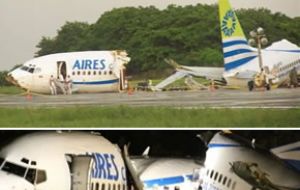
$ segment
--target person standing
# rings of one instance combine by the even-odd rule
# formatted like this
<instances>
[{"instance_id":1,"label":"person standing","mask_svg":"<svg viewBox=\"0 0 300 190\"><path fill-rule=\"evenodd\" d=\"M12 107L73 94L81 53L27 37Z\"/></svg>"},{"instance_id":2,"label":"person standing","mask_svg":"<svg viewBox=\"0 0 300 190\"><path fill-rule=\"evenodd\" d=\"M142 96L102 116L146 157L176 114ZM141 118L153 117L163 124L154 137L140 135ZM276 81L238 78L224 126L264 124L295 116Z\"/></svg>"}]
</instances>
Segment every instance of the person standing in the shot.
<instances>
[{"instance_id":1,"label":"person standing","mask_svg":"<svg viewBox=\"0 0 300 190\"><path fill-rule=\"evenodd\" d=\"M63 76L61 73L58 78L58 82L59 80L58 85L58 86L63 94L66 95L65 85L65 81Z\"/></svg>"},{"instance_id":2,"label":"person standing","mask_svg":"<svg viewBox=\"0 0 300 190\"><path fill-rule=\"evenodd\" d=\"M51 95L57 95L57 91L55 83L55 77L54 79L53 75L51 75L49 82L50 87Z\"/></svg>"},{"instance_id":3,"label":"person standing","mask_svg":"<svg viewBox=\"0 0 300 190\"><path fill-rule=\"evenodd\" d=\"M68 94L72 94L72 80L70 76L71 75L68 75L65 82L66 93Z\"/></svg>"}]
</instances>

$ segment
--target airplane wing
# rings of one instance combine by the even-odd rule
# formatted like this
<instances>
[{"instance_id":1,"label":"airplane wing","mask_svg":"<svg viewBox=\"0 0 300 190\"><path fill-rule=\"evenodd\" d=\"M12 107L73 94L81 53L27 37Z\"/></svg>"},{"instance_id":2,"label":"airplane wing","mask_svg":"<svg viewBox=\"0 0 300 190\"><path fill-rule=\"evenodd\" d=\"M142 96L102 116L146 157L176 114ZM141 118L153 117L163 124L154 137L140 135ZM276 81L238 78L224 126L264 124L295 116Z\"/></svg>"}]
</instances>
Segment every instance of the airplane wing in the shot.
<instances>
[{"instance_id":1,"label":"airplane wing","mask_svg":"<svg viewBox=\"0 0 300 190\"><path fill-rule=\"evenodd\" d=\"M177 72L181 72L184 73L198 77L203 77L207 79L220 80L222 80L223 79L224 67L213 67L187 66L181 65L179 64L175 61L171 59L165 59L166 64L167 63L176 69Z\"/></svg>"},{"instance_id":2,"label":"airplane wing","mask_svg":"<svg viewBox=\"0 0 300 190\"><path fill-rule=\"evenodd\" d=\"M222 80L223 78L224 68L222 67L197 67L185 66L181 66L181 69L177 69L178 71L182 71L183 70L187 73L194 76L198 77L202 77L208 79L218 80Z\"/></svg>"},{"instance_id":3,"label":"airplane wing","mask_svg":"<svg viewBox=\"0 0 300 190\"><path fill-rule=\"evenodd\" d=\"M160 91L161 90L168 85L177 80L182 78L187 75L189 74L182 72L176 72L176 73L170 76L155 86L154 85L154 90Z\"/></svg>"},{"instance_id":4,"label":"airplane wing","mask_svg":"<svg viewBox=\"0 0 300 190\"><path fill-rule=\"evenodd\" d=\"M297 142L285 145L271 149L271 152L278 157L284 161L288 164L290 165L300 172L300 141Z\"/></svg>"},{"instance_id":5,"label":"airplane wing","mask_svg":"<svg viewBox=\"0 0 300 190\"><path fill-rule=\"evenodd\" d=\"M140 179L133 165L132 164L129 154L128 150L128 146L126 145L124 145L123 151L123 155L126 166L128 170L131 175L134 182L134 186L135 186L137 190L143 190L144 188L143 182Z\"/></svg>"}]
</instances>

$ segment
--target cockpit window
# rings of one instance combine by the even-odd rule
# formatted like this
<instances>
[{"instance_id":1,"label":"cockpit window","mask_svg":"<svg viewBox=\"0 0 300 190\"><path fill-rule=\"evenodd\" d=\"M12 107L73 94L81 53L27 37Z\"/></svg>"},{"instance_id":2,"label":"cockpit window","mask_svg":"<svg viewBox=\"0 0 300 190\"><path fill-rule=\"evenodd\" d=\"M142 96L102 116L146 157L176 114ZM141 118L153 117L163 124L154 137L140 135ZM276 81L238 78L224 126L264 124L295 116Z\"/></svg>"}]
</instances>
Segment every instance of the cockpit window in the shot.
<instances>
[{"instance_id":1,"label":"cockpit window","mask_svg":"<svg viewBox=\"0 0 300 190\"><path fill-rule=\"evenodd\" d=\"M2 158L0 158L0 169L1 167L1 166L4 161L4 159Z\"/></svg>"},{"instance_id":2,"label":"cockpit window","mask_svg":"<svg viewBox=\"0 0 300 190\"><path fill-rule=\"evenodd\" d=\"M41 72L41 68L38 67L34 69L34 73L38 73Z\"/></svg>"},{"instance_id":3,"label":"cockpit window","mask_svg":"<svg viewBox=\"0 0 300 190\"><path fill-rule=\"evenodd\" d=\"M46 172L43 170L37 170L37 173L36 184L39 184L45 181L46 181L47 177L46 176Z\"/></svg>"},{"instance_id":4,"label":"cockpit window","mask_svg":"<svg viewBox=\"0 0 300 190\"><path fill-rule=\"evenodd\" d=\"M16 175L22 177L24 177L25 171L26 173L26 168L12 163L10 162L5 162L4 167L3 165L2 170Z\"/></svg>"},{"instance_id":5,"label":"cockpit window","mask_svg":"<svg viewBox=\"0 0 300 190\"><path fill-rule=\"evenodd\" d=\"M35 70L36 70L34 66L30 65L29 67L24 65L25 66L21 66L20 69L28 72L31 73L35 72ZM37 72L40 72L41 70L42 69L38 68Z\"/></svg>"},{"instance_id":6,"label":"cockpit window","mask_svg":"<svg viewBox=\"0 0 300 190\"><path fill-rule=\"evenodd\" d=\"M32 68L29 68L28 72L33 73L34 72L34 68L30 67Z\"/></svg>"},{"instance_id":7,"label":"cockpit window","mask_svg":"<svg viewBox=\"0 0 300 190\"><path fill-rule=\"evenodd\" d=\"M33 184L34 184L36 176L36 169L34 169L30 168L27 172L27 173L25 177L26 180Z\"/></svg>"},{"instance_id":8,"label":"cockpit window","mask_svg":"<svg viewBox=\"0 0 300 190\"><path fill-rule=\"evenodd\" d=\"M23 162L27 164L29 163L29 160L25 158L23 158L22 157L21 162Z\"/></svg>"},{"instance_id":9,"label":"cockpit window","mask_svg":"<svg viewBox=\"0 0 300 190\"><path fill-rule=\"evenodd\" d=\"M23 66L19 69L26 71L30 70L29 69L29 67L25 66Z\"/></svg>"}]
</instances>

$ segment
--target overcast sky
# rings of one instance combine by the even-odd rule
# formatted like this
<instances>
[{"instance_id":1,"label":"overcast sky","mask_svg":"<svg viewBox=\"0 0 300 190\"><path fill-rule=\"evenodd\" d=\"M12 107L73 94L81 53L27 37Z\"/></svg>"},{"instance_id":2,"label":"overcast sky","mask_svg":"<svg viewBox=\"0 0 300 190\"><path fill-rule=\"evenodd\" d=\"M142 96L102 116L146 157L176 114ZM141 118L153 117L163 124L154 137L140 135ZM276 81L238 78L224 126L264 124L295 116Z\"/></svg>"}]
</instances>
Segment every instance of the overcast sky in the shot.
<instances>
[{"instance_id":1,"label":"overcast sky","mask_svg":"<svg viewBox=\"0 0 300 190\"><path fill-rule=\"evenodd\" d=\"M217 0L109 0L28 0L24 1L20 0L0 0L0 26L1 31L0 40L0 70L10 70L15 64L20 64L32 58L37 50L35 47L43 36L51 37L55 36L58 29L67 21L81 21L90 23L94 23L100 16L104 12L118 7L133 6L146 6L153 5L162 9L170 4L183 5L193 5L200 3L212 4L217 2ZM271 9L274 12L281 12L286 14L291 17L300 16L300 0L231 0L231 3L234 8L244 8L263 7Z\"/></svg>"}]
</instances>

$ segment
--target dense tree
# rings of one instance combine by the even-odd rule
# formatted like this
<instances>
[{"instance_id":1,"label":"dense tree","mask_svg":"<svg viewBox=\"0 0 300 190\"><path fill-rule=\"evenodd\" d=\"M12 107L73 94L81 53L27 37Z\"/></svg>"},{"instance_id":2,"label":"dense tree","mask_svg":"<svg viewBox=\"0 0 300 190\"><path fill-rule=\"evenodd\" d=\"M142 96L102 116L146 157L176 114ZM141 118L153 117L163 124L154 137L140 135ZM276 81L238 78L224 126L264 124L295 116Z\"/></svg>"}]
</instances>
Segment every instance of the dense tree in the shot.
<instances>
[{"instance_id":1,"label":"dense tree","mask_svg":"<svg viewBox=\"0 0 300 190\"><path fill-rule=\"evenodd\" d=\"M6 77L8 72L6 71L0 71L0 87L3 86L10 86L11 84L7 81L6 81L5 77Z\"/></svg>"},{"instance_id":2,"label":"dense tree","mask_svg":"<svg viewBox=\"0 0 300 190\"><path fill-rule=\"evenodd\" d=\"M181 64L203 66L222 66L223 62L219 26L218 9L217 5L203 5L199 4L195 6L183 6L170 5L165 10L160 10L152 6L148 7L130 7L114 9L103 14L96 23L90 25L86 23L76 22L68 22L58 30L57 36L53 38L43 37L37 46L40 50L37 52L37 56L59 52L66 52L84 50L102 50L123 49L127 50L132 59L128 66L128 70L130 74L134 74L151 71L162 71L170 66L164 63L164 58L170 58L174 59ZM264 27L269 39L270 43L285 38L299 45L300 33L300 17L292 19L281 13L272 13L266 9L242 9L237 11L237 14L247 37L250 31L260 26Z\"/></svg>"}]
</instances>

